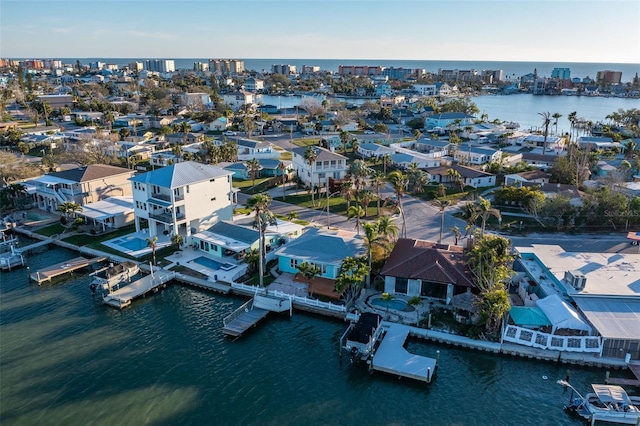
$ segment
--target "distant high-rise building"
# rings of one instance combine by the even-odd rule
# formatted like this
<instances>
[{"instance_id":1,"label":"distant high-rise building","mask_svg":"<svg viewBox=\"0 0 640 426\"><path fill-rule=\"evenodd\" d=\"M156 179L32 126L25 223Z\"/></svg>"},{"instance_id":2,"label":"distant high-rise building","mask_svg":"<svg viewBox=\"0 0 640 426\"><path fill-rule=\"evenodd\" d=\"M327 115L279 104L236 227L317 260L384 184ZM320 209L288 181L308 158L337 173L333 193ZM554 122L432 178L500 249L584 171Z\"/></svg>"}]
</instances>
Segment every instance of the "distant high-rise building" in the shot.
<instances>
[{"instance_id":1,"label":"distant high-rise building","mask_svg":"<svg viewBox=\"0 0 640 426\"><path fill-rule=\"evenodd\" d=\"M175 70L175 64L174 60L164 60L156 59L152 60L145 60L145 70L165 73L174 72Z\"/></svg>"},{"instance_id":2,"label":"distant high-rise building","mask_svg":"<svg viewBox=\"0 0 640 426\"><path fill-rule=\"evenodd\" d=\"M410 77L415 77L417 78L422 76L426 73L424 69L417 69L397 68L392 67L388 68L383 68L381 75L389 78L390 79L403 81Z\"/></svg>"},{"instance_id":3,"label":"distant high-rise building","mask_svg":"<svg viewBox=\"0 0 640 426\"><path fill-rule=\"evenodd\" d=\"M480 77L477 70L473 69L467 70L462 70L454 69L450 70L444 69L438 69L438 75L442 80L453 81L475 81L481 78Z\"/></svg>"},{"instance_id":4,"label":"distant high-rise building","mask_svg":"<svg viewBox=\"0 0 640 426\"><path fill-rule=\"evenodd\" d=\"M345 76L349 75L356 76L365 76L382 75L383 67L379 66L348 66L340 65L338 69L338 74Z\"/></svg>"},{"instance_id":5,"label":"distant high-rise building","mask_svg":"<svg viewBox=\"0 0 640 426\"><path fill-rule=\"evenodd\" d=\"M313 66L303 65L302 68L302 74L311 74L316 73L320 71L320 67L318 66Z\"/></svg>"},{"instance_id":6,"label":"distant high-rise building","mask_svg":"<svg viewBox=\"0 0 640 426\"><path fill-rule=\"evenodd\" d=\"M618 71L604 70L606 71L598 71L596 75L596 83L603 85L621 84L622 72Z\"/></svg>"},{"instance_id":7,"label":"distant high-rise building","mask_svg":"<svg viewBox=\"0 0 640 426\"><path fill-rule=\"evenodd\" d=\"M212 72L225 75L238 74L242 73L245 69L244 65L244 61L235 59L209 59L209 70Z\"/></svg>"},{"instance_id":8,"label":"distant high-rise building","mask_svg":"<svg viewBox=\"0 0 640 426\"><path fill-rule=\"evenodd\" d=\"M275 64L273 65L272 66L272 73L277 74L289 75L296 74L297 70L295 65L281 64Z\"/></svg>"},{"instance_id":9,"label":"distant high-rise building","mask_svg":"<svg viewBox=\"0 0 640 426\"><path fill-rule=\"evenodd\" d=\"M496 83L503 80L503 70L483 70L481 73L481 77L483 82L487 84L491 84Z\"/></svg>"},{"instance_id":10,"label":"distant high-rise building","mask_svg":"<svg viewBox=\"0 0 640 426\"><path fill-rule=\"evenodd\" d=\"M28 59L26 60L20 61L20 66L21 66L26 69L30 69L35 70L44 69L44 64L42 60L36 59L30 60L32 59Z\"/></svg>"},{"instance_id":11,"label":"distant high-rise building","mask_svg":"<svg viewBox=\"0 0 640 426\"><path fill-rule=\"evenodd\" d=\"M209 70L209 65L208 63L200 62L194 62L193 69L194 71L199 72L205 72Z\"/></svg>"},{"instance_id":12,"label":"distant high-rise building","mask_svg":"<svg viewBox=\"0 0 640 426\"><path fill-rule=\"evenodd\" d=\"M128 68L132 71L137 72L142 71L144 68L144 64L141 62L132 62L128 64Z\"/></svg>"},{"instance_id":13,"label":"distant high-rise building","mask_svg":"<svg viewBox=\"0 0 640 426\"><path fill-rule=\"evenodd\" d=\"M58 60L48 59L44 59L43 62L44 67L48 69L58 69L62 68L62 61Z\"/></svg>"},{"instance_id":14,"label":"distant high-rise building","mask_svg":"<svg viewBox=\"0 0 640 426\"><path fill-rule=\"evenodd\" d=\"M568 68L554 68L551 74L551 78L563 80L567 80L571 78L570 74L570 69Z\"/></svg>"}]
</instances>

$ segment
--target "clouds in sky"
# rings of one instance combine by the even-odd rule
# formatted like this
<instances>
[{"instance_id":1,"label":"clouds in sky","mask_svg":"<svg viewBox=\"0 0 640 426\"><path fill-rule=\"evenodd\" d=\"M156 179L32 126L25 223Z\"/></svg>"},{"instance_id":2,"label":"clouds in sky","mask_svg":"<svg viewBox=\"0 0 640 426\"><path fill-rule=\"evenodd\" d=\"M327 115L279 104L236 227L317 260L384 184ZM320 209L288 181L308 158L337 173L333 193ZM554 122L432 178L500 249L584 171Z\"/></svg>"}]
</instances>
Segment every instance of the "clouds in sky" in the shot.
<instances>
[{"instance_id":1,"label":"clouds in sky","mask_svg":"<svg viewBox=\"0 0 640 426\"><path fill-rule=\"evenodd\" d=\"M633 0L563 1L541 0L468 1L422 0L406 1L334 0L222 1L188 0L184 1L150 0L82 0L68 1L2 0L0 19L0 57L171 57L175 58L208 57L266 58L472 60L599 62L640 63L640 2Z\"/></svg>"}]
</instances>

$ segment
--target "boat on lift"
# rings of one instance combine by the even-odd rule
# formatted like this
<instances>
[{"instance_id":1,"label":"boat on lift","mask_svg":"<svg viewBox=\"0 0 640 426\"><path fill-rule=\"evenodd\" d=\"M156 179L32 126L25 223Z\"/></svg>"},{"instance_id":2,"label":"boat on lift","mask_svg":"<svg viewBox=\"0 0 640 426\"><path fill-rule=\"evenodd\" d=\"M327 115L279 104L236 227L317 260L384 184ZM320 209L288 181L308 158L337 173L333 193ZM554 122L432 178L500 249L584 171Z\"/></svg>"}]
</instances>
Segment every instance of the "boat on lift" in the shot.
<instances>
[{"instance_id":1,"label":"boat on lift","mask_svg":"<svg viewBox=\"0 0 640 426\"><path fill-rule=\"evenodd\" d=\"M93 279L92 283L89 285L92 292L99 288L109 292L114 288L119 287L124 284L131 282L131 278L140 271L138 264L134 262L126 261L114 265L113 263L92 273Z\"/></svg>"},{"instance_id":2,"label":"boat on lift","mask_svg":"<svg viewBox=\"0 0 640 426\"><path fill-rule=\"evenodd\" d=\"M587 393L584 397L577 392L569 383L563 380L559 380L558 384L569 387L572 391L568 405L564 409L573 412L588 420L593 424L597 421L603 421L613 423L636 425L640 423L640 397L636 396L629 396L622 387L615 385L610 385L592 384L593 392Z\"/></svg>"}]
</instances>

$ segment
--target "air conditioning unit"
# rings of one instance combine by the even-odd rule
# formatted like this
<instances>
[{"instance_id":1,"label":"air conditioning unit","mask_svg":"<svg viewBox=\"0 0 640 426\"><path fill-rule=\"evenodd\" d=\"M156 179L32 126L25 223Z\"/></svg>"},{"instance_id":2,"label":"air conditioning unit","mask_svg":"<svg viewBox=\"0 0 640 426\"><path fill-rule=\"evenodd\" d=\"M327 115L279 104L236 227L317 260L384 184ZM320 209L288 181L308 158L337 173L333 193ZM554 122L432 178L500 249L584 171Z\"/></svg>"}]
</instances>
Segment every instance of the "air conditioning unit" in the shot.
<instances>
[{"instance_id":1,"label":"air conditioning unit","mask_svg":"<svg viewBox=\"0 0 640 426\"><path fill-rule=\"evenodd\" d=\"M566 271L565 273L564 280L572 286L576 290L580 291L584 289L586 284L586 278L583 274L578 271Z\"/></svg>"}]
</instances>

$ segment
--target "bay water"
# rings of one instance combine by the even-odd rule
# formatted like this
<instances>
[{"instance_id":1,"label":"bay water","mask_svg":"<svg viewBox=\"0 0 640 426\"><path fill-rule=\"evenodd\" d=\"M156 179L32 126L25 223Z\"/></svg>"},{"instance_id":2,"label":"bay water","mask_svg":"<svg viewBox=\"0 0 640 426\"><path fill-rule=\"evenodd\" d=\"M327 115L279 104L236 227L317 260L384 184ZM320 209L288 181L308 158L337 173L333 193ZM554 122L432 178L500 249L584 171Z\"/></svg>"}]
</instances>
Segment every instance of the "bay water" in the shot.
<instances>
[{"instance_id":1,"label":"bay water","mask_svg":"<svg viewBox=\"0 0 640 426\"><path fill-rule=\"evenodd\" d=\"M407 346L411 352L434 357L440 350L440 365L433 383L427 384L380 373L369 374L365 365L350 365L346 355L341 364L337 344L347 325L341 321L295 311L291 318L273 314L240 339L233 342L222 334L222 319L246 300L240 297L228 296L174 284L161 292L134 302L129 308L121 311L102 305L89 291L90 276L80 272L41 286L29 282L26 268L0 274L0 423L4 425L260 425L517 425L521 424L554 425L583 424L562 410L570 395L554 381L564 378L568 367L573 385L586 391L590 383L601 383L605 375L603 370L527 360L459 349L412 339ZM31 271L75 257L77 253L61 248L55 248L27 259Z\"/></svg>"}]
</instances>

